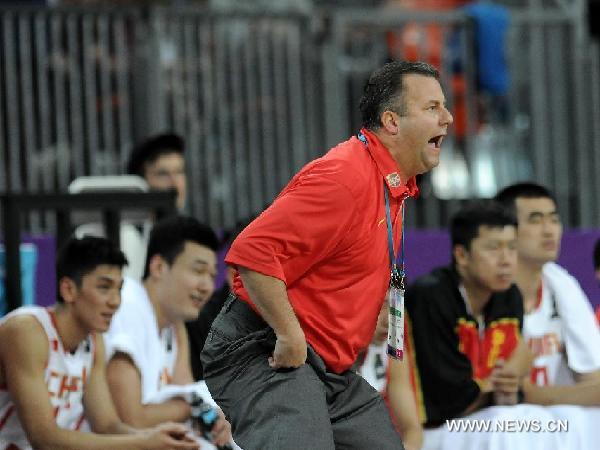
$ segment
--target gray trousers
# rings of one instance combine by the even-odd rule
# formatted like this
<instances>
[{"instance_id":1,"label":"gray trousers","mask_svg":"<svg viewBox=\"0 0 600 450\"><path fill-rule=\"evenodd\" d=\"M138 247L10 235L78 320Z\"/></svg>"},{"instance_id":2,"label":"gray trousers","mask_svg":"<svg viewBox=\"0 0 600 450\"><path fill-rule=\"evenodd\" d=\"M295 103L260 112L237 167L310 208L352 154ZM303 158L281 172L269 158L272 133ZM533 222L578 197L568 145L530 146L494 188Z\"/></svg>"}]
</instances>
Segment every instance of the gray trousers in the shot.
<instances>
[{"instance_id":1,"label":"gray trousers","mask_svg":"<svg viewBox=\"0 0 600 450\"><path fill-rule=\"evenodd\" d=\"M307 363L296 369L274 370L267 365L276 341L274 331L245 303L230 295L220 313L214 321L201 356L205 379L210 391L232 425L234 439L243 450L328 450L341 449L364 450L403 450L401 439L392 423L382 398L362 377L351 371L347 371L340 375L328 371L323 361L309 345Z\"/></svg>"}]
</instances>

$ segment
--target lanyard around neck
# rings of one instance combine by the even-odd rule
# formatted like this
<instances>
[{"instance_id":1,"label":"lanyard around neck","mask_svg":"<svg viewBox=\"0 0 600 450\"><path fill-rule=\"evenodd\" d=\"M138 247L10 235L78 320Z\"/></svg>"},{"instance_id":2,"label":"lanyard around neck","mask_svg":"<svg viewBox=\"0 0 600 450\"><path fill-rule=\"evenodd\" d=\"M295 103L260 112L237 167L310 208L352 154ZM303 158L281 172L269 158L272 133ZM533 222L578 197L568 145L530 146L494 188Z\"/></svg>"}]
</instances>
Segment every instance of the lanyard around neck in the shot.
<instances>
[{"instance_id":1,"label":"lanyard around neck","mask_svg":"<svg viewBox=\"0 0 600 450\"><path fill-rule=\"evenodd\" d=\"M389 194L387 185L384 180L383 186L385 201L386 215L388 242L388 246L390 262L390 266L392 277L391 281L394 286L400 288L404 288L404 279L405 275L404 266L404 204L402 201L401 208L402 213L401 234L400 262L398 262L394 251L393 230L391 218Z\"/></svg>"},{"instance_id":2,"label":"lanyard around neck","mask_svg":"<svg viewBox=\"0 0 600 450\"><path fill-rule=\"evenodd\" d=\"M396 260L396 256L394 251L393 230L391 218L389 194L388 191L389 189L384 179L383 185L386 213L386 220L388 241L391 275L391 283L396 287L404 289L404 276L405 278L404 264L404 202L401 203L402 218L401 231L401 239L400 260L398 265ZM368 148L368 141L362 132L359 132L358 139Z\"/></svg>"}]
</instances>

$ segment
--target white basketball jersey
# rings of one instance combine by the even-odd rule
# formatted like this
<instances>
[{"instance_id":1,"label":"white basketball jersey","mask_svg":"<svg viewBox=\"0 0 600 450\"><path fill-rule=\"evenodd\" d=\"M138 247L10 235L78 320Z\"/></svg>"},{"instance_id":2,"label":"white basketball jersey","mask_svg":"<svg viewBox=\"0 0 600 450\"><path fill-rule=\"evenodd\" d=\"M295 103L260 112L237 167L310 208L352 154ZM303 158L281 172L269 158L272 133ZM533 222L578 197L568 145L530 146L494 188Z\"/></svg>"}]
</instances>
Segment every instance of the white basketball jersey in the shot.
<instances>
[{"instance_id":1,"label":"white basketball jersey","mask_svg":"<svg viewBox=\"0 0 600 450\"><path fill-rule=\"evenodd\" d=\"M571 384L573 380L569 372L566 362L562 324L562 320L558 314L556 304L557 300L554 292L546 286L542 285L541 299L535 310L524 316L524 336L535 357L531 375L532 381L541 386L557 384L560 372L563 384Z\"/></svg>"},{"instance_id":2,"label":"white basketball jersey","mask_svg":"<svg viewBox=\"0 0 600 450\"><path fill-rule=\"evenodd\" d=\"M535 356L532 372L532 381L539 385L571 384L574 382L573 373L588 373L600 369L600 333L590 303L576 280L561 267L554 263L548 263L543 267L542 276L541 298L535 309L524 317L523 335Z\"/></svg>"},{"instance_id":3,"label":"white basketball jersey","mask_svg":"<svg viewBox=\"0 0 600 450\"><path fill-rule=\"evenodd\" d=\"M8 319L17 315L33 315L43 327L48 337L49 352L44 376L57 425L61 428L76 430L80 428L84 418L83 396L87 378L93 366L95 351L95 335L89 335L79 345L74 353L69 353L64 350L56 328L53 312L45 308L35 306L19 308L6 316L0 321L0 326ZM16 410L6 386L0 386L0 450L25 450L31 448L24 431L19 421Z\"/></svg>"},{"instance_id":4,"label":"white basketball jersey","mask_svg":"<svg viewBox=\"0 0 600 450\"><path fill-rule=\"evenodd\" d=\"M173 327L159 329L155 312L151 302L143 285L136 281L126 277L121 292L121 305L113 317L109 329L104 335L107 357L111 358L115 353L120 352L129 356L140 373L142 385L142 403L146 404L156 397L161 388L172 383L178 352L176 332Z\"/></svg>"}]
</instances>

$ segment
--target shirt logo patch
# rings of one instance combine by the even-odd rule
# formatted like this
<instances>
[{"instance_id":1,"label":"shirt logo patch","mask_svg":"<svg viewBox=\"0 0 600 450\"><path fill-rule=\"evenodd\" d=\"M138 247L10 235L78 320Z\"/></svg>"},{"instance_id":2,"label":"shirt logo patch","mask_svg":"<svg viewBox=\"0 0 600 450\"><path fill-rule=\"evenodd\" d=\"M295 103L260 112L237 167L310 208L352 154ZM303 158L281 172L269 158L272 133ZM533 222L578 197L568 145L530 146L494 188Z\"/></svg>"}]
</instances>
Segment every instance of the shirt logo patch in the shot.
<instances>
[{"instance_id":1,"label":"shirt logo patch","mask_svg":"<svg viewBox=\"0 0 600 450\"><path fill-rule=\"evenodd\" d=\"M387 175L386 178L387 181L390 186L390 187L394 188L399 187L401 183L401 179L398 173L394 172Z\"/></svg>"}]
</instances>

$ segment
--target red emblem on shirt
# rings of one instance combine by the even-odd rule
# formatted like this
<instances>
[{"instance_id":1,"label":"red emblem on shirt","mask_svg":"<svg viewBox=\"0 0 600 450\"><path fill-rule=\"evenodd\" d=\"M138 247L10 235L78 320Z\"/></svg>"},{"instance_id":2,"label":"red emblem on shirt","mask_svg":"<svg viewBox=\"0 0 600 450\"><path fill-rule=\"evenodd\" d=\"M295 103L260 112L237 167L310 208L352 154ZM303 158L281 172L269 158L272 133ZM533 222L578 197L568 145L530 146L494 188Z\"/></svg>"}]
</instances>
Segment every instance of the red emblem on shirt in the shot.
<instances>
[{"instance_id":1,"label":"red emblem on shirt","mask_svg":"<svg viewBox=\"0 0 600 450\"><path fill-rule=\"evenodd\" d=\"M487 378L491 373L497 359L500 358L507 360L515 349L519 341L519 324L517 319L505 318L494 321L488 325L484 331L483 336L480 336L478 328L474 322L460 317L456 329L459 340L459 350L468 357L472 365L474 378L481 379Z\"/></svg>"},{"instance_id":2,"label":"red emblem on shirt","mask_svg":"<svg viewBox=\"0 0 600 450\"><path fill-rule=\"evenodd\" d=\"M394 173L389 174L385 177L390 187L394 188L399 187L401 183L401 179L398 173L394 171Z\"/></svg>"}]
</instances>

